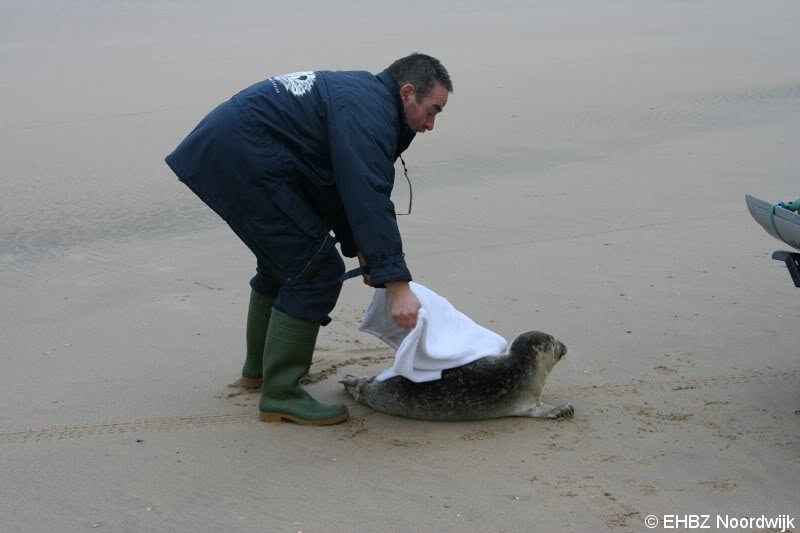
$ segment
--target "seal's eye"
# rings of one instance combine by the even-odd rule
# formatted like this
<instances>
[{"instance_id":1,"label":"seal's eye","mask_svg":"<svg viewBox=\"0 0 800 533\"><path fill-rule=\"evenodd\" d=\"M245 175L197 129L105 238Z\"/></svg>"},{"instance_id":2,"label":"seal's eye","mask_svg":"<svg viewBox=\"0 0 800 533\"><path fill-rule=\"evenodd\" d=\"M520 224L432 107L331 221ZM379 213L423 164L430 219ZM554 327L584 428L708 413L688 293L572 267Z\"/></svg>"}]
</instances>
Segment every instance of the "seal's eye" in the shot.
<instances>
[{"instance_id":1,"label":"seal's eye","mask_svg":"<svg viewBox=\"0 0 800 533\"><path fill-rule=\"evenodd\" d=\"M568 350L567 349L566 345L565 345L559 341L556 341L559 348L559 359L565 355L566 355Z\"/></svg>"}]
</instances>

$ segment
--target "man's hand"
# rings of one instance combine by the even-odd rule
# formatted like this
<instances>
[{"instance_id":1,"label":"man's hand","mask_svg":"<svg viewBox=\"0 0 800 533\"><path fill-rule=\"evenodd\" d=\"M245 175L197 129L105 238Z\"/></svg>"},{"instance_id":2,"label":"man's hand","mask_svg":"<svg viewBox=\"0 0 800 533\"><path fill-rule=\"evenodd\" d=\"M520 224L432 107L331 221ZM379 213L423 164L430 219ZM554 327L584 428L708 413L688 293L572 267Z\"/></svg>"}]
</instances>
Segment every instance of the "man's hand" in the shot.
<instances>
[{"instance_id":1,"label":"man's hand","mask_svg":"<svg viewBox=\"0 0 800 533\"><path fill-rule=\"evenodd\" d=\"M371 286L370 274L364 273L363 272L362 277L363 283L368 286ZM366 266L366 262L362 254L359 252L357 256L358 257L359 265L362 269Z\"/></svg>"},{"instance_id":2,"label":"man's hand","mask_svg":"<svg viewBox=\"0 0 800 533\"><path fill-rule=\"evenodd\" d=\"M401 327L410 329L416 326L418 314L421 306L417 298L410 288L408 282L388 282L385 285L389 294L392 318L397 325Z\"/></svg>"}]
</instances>

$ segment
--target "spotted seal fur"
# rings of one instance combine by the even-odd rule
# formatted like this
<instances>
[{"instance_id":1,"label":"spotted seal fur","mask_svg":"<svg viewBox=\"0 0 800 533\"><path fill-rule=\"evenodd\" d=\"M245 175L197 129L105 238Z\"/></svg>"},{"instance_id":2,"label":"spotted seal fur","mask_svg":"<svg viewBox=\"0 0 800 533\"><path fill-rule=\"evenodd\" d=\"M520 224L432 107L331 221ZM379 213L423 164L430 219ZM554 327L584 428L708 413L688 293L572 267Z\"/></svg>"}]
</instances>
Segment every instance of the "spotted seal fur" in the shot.
<instances>
[{"instance_id":1,"label":"spotted seal fur","mask_svg":"<svg viewBox=\"0 0 800 533\"><path fill-rule=\"evenodd\" d=\"M399 376L380 382L375 379L349 375L340 381L351 396L358 402L383 413L410 418L437 421L456 421L486 419L515 416L541 418L572 418L575 410L570 403L554 406L539 401L549 372L567 352L566 346L548 334L530 331L519 335L513 342L507 355L484 357L465 365L443 371L440 380L418 383Z\"/></svg>"}]
</instances>

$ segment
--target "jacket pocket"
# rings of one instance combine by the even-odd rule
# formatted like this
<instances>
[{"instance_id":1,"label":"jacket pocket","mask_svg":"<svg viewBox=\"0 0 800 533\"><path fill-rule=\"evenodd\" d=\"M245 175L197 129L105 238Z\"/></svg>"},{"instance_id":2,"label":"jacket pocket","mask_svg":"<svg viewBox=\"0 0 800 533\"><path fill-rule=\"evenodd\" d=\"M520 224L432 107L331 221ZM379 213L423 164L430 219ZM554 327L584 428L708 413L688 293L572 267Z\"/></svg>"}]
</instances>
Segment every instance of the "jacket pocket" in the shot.
<instances>
[{"instance_id":1,"label":"jacket pocket","mask_svg":"<svg viewBox=\"0 0 800 533\"><path fill-rule=\"evenodd\" d=\"M277 208L281 210L296 226L310 237L317 239L322 237L328 232L325 225L320 217L313 209L301 194L290 187L285 181L276 185L272 191L272 199Z\"/></svg>"}]
</instances>

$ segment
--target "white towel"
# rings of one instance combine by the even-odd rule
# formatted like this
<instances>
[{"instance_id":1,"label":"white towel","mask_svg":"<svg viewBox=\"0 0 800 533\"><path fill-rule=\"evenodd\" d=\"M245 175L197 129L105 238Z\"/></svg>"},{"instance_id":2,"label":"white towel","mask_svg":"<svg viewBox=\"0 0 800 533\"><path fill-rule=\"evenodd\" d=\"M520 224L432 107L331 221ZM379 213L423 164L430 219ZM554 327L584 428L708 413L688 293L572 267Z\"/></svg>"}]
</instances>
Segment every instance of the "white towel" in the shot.
<instances>
[{"instance_id":1,"label":"white towel","mask_svg":"<svg viewBox=\"0 0 800 533\"><path fill-rule=\"evenodd\" d=\"M377 376L379 382L399 375L415 382L424 382L440 379L442 370L461 366L486 356L496 356L506 354L508 347L507 341L497 334L479 325L457 310L444 298L422 285L411 282L410 287L422 306L414 329L401 328L395 324L391 317L391 307L386 289L377 289L359 327L360 330L376 336L396 350L394 365Z\"/></svg>"}]
</instances>

